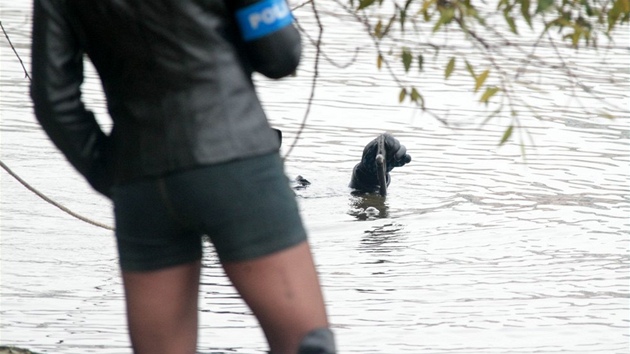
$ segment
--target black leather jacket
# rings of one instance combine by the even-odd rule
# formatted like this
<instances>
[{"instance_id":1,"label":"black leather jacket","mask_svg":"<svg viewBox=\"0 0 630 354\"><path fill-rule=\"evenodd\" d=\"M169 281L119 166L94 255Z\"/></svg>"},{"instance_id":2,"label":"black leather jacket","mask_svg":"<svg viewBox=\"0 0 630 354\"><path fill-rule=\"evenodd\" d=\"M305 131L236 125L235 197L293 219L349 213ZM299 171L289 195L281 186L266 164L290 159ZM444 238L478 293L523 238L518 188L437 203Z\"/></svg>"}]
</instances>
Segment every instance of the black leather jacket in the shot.
<instances>
[{"instance_id":1,"label":"black leather jacket","mask_svg":"<svg viewBox=\"0 0 630 354\"><path fill-rule=\"evenodd\" d=\"M222 0L34 0L31 91L36 117L52 140L72 164L99 191L107 195L111 185L149 176L154 176L206 164L212 164L269 153L278 150L279 142L268 124L251 79L251 71L236 45L237 30ZM83 80L83 54L88 55L99 73L114 126L110 134L106 135L82 103L80 86Z\"/></svg>"}]
</instances>

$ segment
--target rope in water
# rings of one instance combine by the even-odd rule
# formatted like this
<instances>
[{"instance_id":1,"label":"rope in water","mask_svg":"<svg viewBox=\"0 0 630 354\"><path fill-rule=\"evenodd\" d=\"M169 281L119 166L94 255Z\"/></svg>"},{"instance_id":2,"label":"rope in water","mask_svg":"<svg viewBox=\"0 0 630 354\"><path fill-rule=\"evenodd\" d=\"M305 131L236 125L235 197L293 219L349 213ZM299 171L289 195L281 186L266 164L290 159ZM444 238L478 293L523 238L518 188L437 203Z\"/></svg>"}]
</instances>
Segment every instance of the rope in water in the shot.
<instances>
[{"instance_id":1,"label":"rope in water","mask_svg":"<svg viewBox=\"0 0 630 354\"><path fill-rule=\"evenodd\" d=\"M9 168L5 163L0 160L0 166L10 175L25 187L42 199L63 211L72 216L80 220L93 225L99 227L109 230L114 230L114 228L110 226L83 216L73 211L50 198L29 184ZM0 22L0 27L4 34L9 44L19 61L24 71L26 77L31 81L32 80L26 69L22 60L19 54L10 39L1 21Z\"/></svg>"}]
</instances>

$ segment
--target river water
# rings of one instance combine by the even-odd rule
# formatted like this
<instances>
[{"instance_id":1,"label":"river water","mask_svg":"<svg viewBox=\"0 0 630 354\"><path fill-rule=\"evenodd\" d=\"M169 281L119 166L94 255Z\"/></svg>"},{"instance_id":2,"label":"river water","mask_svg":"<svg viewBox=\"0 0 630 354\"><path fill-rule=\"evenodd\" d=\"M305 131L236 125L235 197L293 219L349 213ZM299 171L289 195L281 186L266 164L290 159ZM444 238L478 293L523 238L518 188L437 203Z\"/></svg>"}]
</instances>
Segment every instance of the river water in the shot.
<instances>
[{"instance_id":1,"label":"river water","mask_svg":"<svg viewBox=\"0 0 630 354\"><path fill-rule=\"evenodd\" d=\"M587 95L570 98L570 88L552 72L537 77L552 94L525 90L520 92L541 113L539 117L528 116L524 108L520 120L536 146L527 146L524 159L516 138L500 148L496 146L511 119L502 116L477 129L487 112L477 104L466 81L444 83L438 75L426 75L421 80L428 106L448 121L448 125L397 101L398 88L385 71L377 71L369 40L349 18L331 16L324 37L326 55L350 66L341 68L321 59L318 82L307 123L298 143L286 160L288 176L302 175L313 184L296 194L309 232L339 348L344 353L504 353L630 353L630 115L630 44L625 36L616 48L597 51L582 50L569 56L591 80L583 83L605 96L614 120L592 114L604 105ZM124 320L124 302L112 232L78 220L36 196L3 170L0 174L1 190L0 213L0 344L22 346L41 353L131 353ZM93 192L48 141L34 119L24 71L5 38L0 38L0 159L35 188L71 210L107 225L113 224L110 202ZM228 283L209 245L204 260L200 299L200 353L265 353L266 343L253 317ZM408 149L414 161L393 171L388 198L352 196L346 184L365 144L382 131L392 132ZM256 77L271 123L285 132L285 155L299 128L311 90L315 47L306 42L303 63L297 77L275 82ZM0 0L0 20L28 69L31 23L30 2ZM100 88L90 67L83 97L105 127L109 125ZM313 17L303 8L296 15L312 37L318 36Z\"/></svg>"}]
</instances>

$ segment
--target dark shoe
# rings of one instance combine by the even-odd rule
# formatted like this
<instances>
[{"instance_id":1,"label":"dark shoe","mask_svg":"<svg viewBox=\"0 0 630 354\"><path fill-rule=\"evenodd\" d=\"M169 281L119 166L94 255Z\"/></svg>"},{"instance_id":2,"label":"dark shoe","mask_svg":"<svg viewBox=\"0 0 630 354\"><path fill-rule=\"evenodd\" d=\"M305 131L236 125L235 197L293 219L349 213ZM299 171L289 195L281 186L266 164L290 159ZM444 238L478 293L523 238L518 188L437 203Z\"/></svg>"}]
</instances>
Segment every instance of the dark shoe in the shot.
<instances>
[{"instance_id":1,"label":"dark shoe","mask_svg":"<svg viewBox=\"0 0 630 354\"><path fill-rule=\"evenodd\" d=\"M318 328L308 333L302 340L298 349L298 354L336 354L336 347L333 332L328 328Z\"/></svg>"}]
</instances>

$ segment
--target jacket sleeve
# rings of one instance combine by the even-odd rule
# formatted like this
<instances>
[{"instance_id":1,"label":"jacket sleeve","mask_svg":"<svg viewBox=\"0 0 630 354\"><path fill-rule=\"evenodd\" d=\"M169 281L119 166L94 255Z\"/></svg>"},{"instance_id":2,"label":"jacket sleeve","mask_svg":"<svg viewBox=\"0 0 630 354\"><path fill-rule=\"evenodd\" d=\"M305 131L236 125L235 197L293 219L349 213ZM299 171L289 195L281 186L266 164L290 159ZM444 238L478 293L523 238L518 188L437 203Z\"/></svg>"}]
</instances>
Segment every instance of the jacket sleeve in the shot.
<instances>
[{"instance_id":1,"label":"jacket sleeve","mask_svg":"<svg viewBox=\"0 0 630 354\"><path fill-rule=\"evenodd\" d=\"M63 2L54 0L34 0L32 42L32 72L31 95L34 105L35 116L52 141L68 160L89 182L99 192L108 195L112 179L107 167L108 143L109 139L100 128L92 112L87 111L81 99L80 87L83 81L83 52L69 22Z\"/></svg>"}]
</instances>

